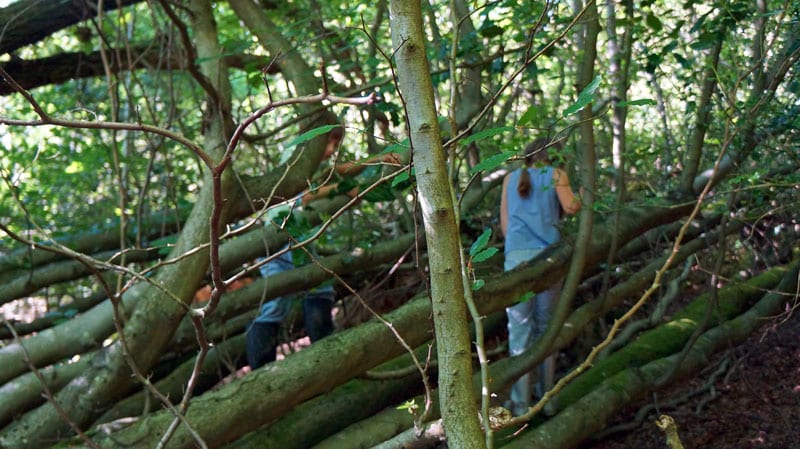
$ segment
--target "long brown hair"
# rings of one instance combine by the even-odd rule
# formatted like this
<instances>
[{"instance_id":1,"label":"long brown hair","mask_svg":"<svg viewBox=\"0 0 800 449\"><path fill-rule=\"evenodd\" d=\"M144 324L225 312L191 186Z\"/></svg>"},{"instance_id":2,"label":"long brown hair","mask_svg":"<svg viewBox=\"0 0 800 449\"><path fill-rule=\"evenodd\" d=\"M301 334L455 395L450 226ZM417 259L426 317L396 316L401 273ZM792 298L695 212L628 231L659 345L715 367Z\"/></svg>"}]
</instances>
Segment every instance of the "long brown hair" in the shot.
<instances>
[{"instance_id":1,"label":"long brown hair","mask_svg":"<svg viewBox=\"0 0 800 449\"><path fill-rule=\"evenodd\" d=\"M552 145L552 140L544 136L536 139L526 146L524 153L525 166L521 173L517 187L517 191L522 198L528 198L531 190L531 183L529 174L527 168L538 162L550 164L550 160L548 151L548 147Z\"/></svg>"}]
</instances>

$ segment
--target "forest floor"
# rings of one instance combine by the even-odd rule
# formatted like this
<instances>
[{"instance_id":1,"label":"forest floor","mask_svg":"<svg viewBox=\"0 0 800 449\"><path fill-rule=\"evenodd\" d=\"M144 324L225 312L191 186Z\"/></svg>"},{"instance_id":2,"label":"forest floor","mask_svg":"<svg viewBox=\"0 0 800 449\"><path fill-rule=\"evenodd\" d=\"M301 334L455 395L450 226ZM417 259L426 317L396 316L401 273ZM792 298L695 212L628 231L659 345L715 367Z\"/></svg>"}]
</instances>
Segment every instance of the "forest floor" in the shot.
<instances>
[{"instance_id":1,"label":"forest floor","mask_svg":"<svg viewBox=\"0 0 800 449\"><path fill-rule=\"evenodd\" d=\"M664 435L654 423L660 414L667 414L675 419L680 437L686 449L800 449L800 310L795 310L792 314L763 327L747 341L712 360L707 371L673 386L656 397L650 396L625 409L610 427L618 426L620 430L597 441L584 444L580 449L667 449ZM649 410L643 420L637 420L636 414L641 410Z\"/></svg>"}]
</instances>

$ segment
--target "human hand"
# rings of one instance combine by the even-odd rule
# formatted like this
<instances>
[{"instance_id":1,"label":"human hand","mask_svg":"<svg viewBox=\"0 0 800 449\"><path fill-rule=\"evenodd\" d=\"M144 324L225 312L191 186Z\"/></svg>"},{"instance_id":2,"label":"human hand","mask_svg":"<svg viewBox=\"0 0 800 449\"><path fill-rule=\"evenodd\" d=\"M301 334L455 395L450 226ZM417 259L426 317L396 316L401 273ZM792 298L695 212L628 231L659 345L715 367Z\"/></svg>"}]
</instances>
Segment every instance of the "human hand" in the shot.
<instances>
[{"instance_id":1,"label":"human hand","mask_svg":"<svg viewBox=\"0 0 800 449\"><path fill-rule=\"evenodd\" d=\"M388 153L384 155L383 155L381 159L383 163L389 164L392 165L402 165L402 162L399 156L395 153Z\"/></svg>"}]
</instances>

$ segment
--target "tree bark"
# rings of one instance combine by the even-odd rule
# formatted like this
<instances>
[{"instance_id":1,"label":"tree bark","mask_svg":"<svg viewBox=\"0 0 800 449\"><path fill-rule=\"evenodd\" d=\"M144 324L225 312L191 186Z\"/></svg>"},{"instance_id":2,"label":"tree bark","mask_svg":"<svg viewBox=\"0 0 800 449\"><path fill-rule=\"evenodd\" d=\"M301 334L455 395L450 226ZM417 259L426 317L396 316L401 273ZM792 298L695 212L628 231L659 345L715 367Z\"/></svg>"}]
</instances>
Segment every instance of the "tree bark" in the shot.
<instances>
[{"instance_id":1,"label":"tree bark","mask_svg":"<svg viewBox=\"0 0 800 449\"><path fill-rule=\"evenodd\" d=\"M594 302L588 303L575 310L561 328L558 336L552 346L553 352L568 347L594 321L625 301L635 297L651 283L655 273L665 262L667 256L655 260L629 277L627 281L619 284L609 291L605 302L601 304ZM398 434L402 430L412 429L413 419L406 411L390 408L341 432L329 442L324 442L313 449L358 449L364 447L371 447ZM534 357L535 349L531 348L528 352L519 357L501 359L492 363L490 367L491 389L497 391L507 387L522 374L533 369L543 359ZM688 257L718 241L719 233L711 232L704 236L682 245L674 260L676 264ZM477 374L473 380L473 387L476 394L484 387L481 380ZM413 399L415 403L421 403L423 399L419 397ZM438 413L433 413L429 419L438 419ZM504 310L500 307L498 313L504 315ZM482 302L486 298L479 298ZM730 233L735 231L727 229Z\"/></svg>"},{"instance_id":2,"label":"tree bark","mask_svg":"<svg viewBox=\"0 0 800 449\"><path fill-rule=\"evenodd\" d=\"M32 44L62 29L80 22L97 15L97 9L89 2L70 0L56 0L44 2L36 0L22 0L0 9L0 27L3 31L0 41L0 54L12 52L24 46ZM120 0L107 2L104 6L105 11L113 10L125 6L137 3L142 0Z\"/></svg>"},{"instance_id":3,"label":"tree bark","mask_svg":"<svg viewBox=\"0 0 800 449\"><path fill-rule=\"evenodd\" d=\"M693 185L701 163L703 149L705 145L705 136L708 128L712 109L711 105L712 97L717 85L717 72L720 55L724 41L723 37L719 37L707 58L700 95L697 102L694 127L688 140L686 156L683 161L684 170L681 176L681 193L690 197L695 193Z\"/></svg>"},{"instance_id":4,"label":"tree bark","mask_svg":"<svg viewBox=\"0 0 800 449\"><path fill-rule=\"evenodd\" d=\"M77 78L89 78L106 76L100 51L88 53L74 52L66 52L39 59L27 59L15 58L2 65L3 69L26 90L49 85L58 85ZM150 46L132 46L130 53L131 57L123 66L116 58L109 61L108 69L110 73L148 69L164 71L177 70L185 70L187 66L185 57L160 47ZM263 58L251 55L228 55L223 58L228 67L243 69L250 67L256 68L264 64ZM8 84L0 84L0 96L8 95L15 92ZM109 53L120 52L128 53L126 49L110 49ZM267 73L278 73L277 68L271 67ZM118 233L115 239L111 243L118 243Z\"/></svg>"},{"instance_id":5,"label":"tree bark","mask_svg":"<svg viewBox=\"0 0 800 449\"><path fill-rule=\"evenodd\" d=\"M62 305L49 311L45 315L30 322L17 322L9 321L9 325L13 328L18 336L22 337L48 329L76 315L87 311L107 299L107 295L105 291L97 290L85 296L75 298L70 302ZM14 338L12 333L9 327L0 328L0 340L9 340Z\"/></svg>"},{"instance_id":6,"label":"tree bark","mask_svg":"<svg viewBox=\"0 0 800 449\"><path fill-rule=\"evenodd\" d=\"M15 417L43 403L46 399L43 393L42 382L34 373L30 372L3 383L0 387L0 428L4 427ZM89 367L89 362L94 354L88 353L80 356L77 361L70 363L64 363L50 366L40 370L39 373L50 391L58 391L71 380Z\"/></svg>"},{"instance_id":7,"label":"tree bark","mask_svg":"<svg viewBox=\"0 0 800 449\"><path fill-rule=\"evenodd\" d=\"M328 391L367 370L404 352L392 332L379 322L369 322L320 341L286 359L256 371L245 378L193 399L185 417L211 447L219 447L283 415L286 411L310 398ZM539 257L518 269L487 280L486 285L474 294L481 315L487 315L510 304L527 291L535 291L550 285L564 274L571 252L570 243L563 241L548 249ZM430 322L431 308L429 300L425 297L415 299L385 317L410 346L415 347L430 339L432 328L421 324ZM124 447L134 442L152 448L173 418L172 413L162 411L151 415L147 419L113 434L96 436L96 442L105 448ZM678 207L646 207L629 210L618 229L621 244L655 226L670 222L688 213L690 206L682 205ZM602 261L608 248L608 230L596 227L592 242L587 254L586 266ZM169 444L175 448L191 448L196 442L183 426L179 428ZM227 413L220 415L217 411L225 409Z\"/></svg>"},{"instance_id":8,"label":"tree bark","mask_svg":"<svg viewBox=\"0 0 800 449\"><path fill-rule=\"evenodd\" d=\"M28 355L24 358L19 342L13 342L0 349L0 383L5 382L25 372L28 368L25 359L38 368L89 350L99 348L102 342L114 332L112 303L104 302L75 318L43 331L24 340L24 348ZM288 242L288 234L273 227L257 229L223 244L220 250L222 271L226 272L265 254L268 248L280 248ZM320 223L323 215L330 214L346 202L344 195L333 199L314 202L314 209L305 211L301 217L313 225ZM125 316L129 314L135 304L142 301L146 292L142 285L134 285L121 299L121 307Z\"/></svg>"},{"instance_id":9,"label":"tree bark","mask_svg":"<svg viewBox=\"0 0 800 449\"><path fill-rule=\"evenodd\" d=\"M526 448L553 448L566 449L576 447L601 429L618 411L632 400L659 387L659 381L674 368L674 364L680 360L681 354L675 354L650 361L641 366L633 368L626 367L612 376L604 380L589 393L543 424L521 435L505 448L509 449ZM798 284L798 261L789 266L782 268L777 291L764 294L764 289L760 292L761 298L753 307L739 311L739 315L705 332L698 340L681 364L676 377L683 378L695 373L707 365L715 353L745 340L757 329L783 310L784 305L796 295ZM642 345L637 349L645 353L653 347L649 345ZM678 320L669 323L681 328L684 324ZM632 343L630 347L635 350L639 343Z\"/></svg>"},{"instance_id":10,"label":"tree bark","mask_svg":"<svg viewBox=\"0 0 800 449\"><path fill-rule=\"evenodd\" d=\"M399 87L407 112L407 126L413 153L419 200L421 206L428 249L432 307L440 365L439 388L440 402L443 406L441 412L450 444L454 447L473 448L486 447L477 419L478 413L471 388L472 366L466 302L465 298L460 235L440 132L434 101L434 94L426 52L426 43L423 27L420 1L394 0L390 2L392 39L399 81Z\"/></svg>"},{"instance_id":11,"label":"tree bark","mask_svg":"<svg viewBox=\"0 0 800 449\"><path fill-rule=\"evenodd\" d=\"M63 260L48 264L26 272L15 271L13 277L9 274L0 285L4 286L0 294L0 305L7 303L34 293L45 287L86 277L91 274L91 270L83 263L75 260ZM159 258L158 250L151 249L125 251L125 262L130 263L146 262ZM118 263L120 251L115 250L90 255L96 259Z\"/></svg>"},{"instance_id":12,"label":"tree bark","mask_svg":"<svg viewBox=\"0 0 800 449\"><path fill-rule=\"evenodd\" d=\"M119 340L97 352L91 367L61 390L56 397L60 407L48 403L27 414L0 432L0 446L7 448L37 448L58 437L89 425L109 406L133 388L136 378L131 375L132 365L145 374L158 359L184 314L208 266L208 250L193 252L209 241L209 212L213 207L212 185L210 175L206 174L198 199L170 256L178 261L161 268L155 277L155 282L168 288L181 302L179 304L149 283L142 288L141 299L125 325ZM230 118L230 88L223 63L218 57L217 33L213 20L210 2L194 2L192 6L192 17L198 45L198 57L208 60L202 64L203 73L213 81L219 100L228 103L210 104L208 110L210 127L206 135L206 146L208 154L220 157L227 140L225 120ZM72 422L65 422L61 414L66 414Z\"/></svg>"}]
</instances>

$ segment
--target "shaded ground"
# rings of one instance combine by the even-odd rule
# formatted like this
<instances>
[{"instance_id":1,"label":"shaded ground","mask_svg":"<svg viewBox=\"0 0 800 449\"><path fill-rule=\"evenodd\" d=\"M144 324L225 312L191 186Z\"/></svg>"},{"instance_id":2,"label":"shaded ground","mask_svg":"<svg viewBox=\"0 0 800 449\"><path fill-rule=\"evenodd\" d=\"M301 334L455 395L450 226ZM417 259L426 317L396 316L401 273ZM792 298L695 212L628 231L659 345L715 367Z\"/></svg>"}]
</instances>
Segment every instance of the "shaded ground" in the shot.
<instances>
[{"instance_id":1,"label":"shaded ground","mask_svg":"<svg viewBox=\"0 0 800 449\"><path fill-rule=\"evenodd\" d=\"M593 443L585 444L581 449L667 449L664 436L654 423L659 414L669 414L677 422L679 434L686 449L729 449L733 448L760 449L800 449L800 310L796 310L789 318L774 322L763 328L742 345L718 356L707 370L692 379L681 383L655 397L651 396L624 411L613 425L619 426L619 431ZM637 423L637 413L647 409L647 415Z\"/></svg>"}]
</instances>

